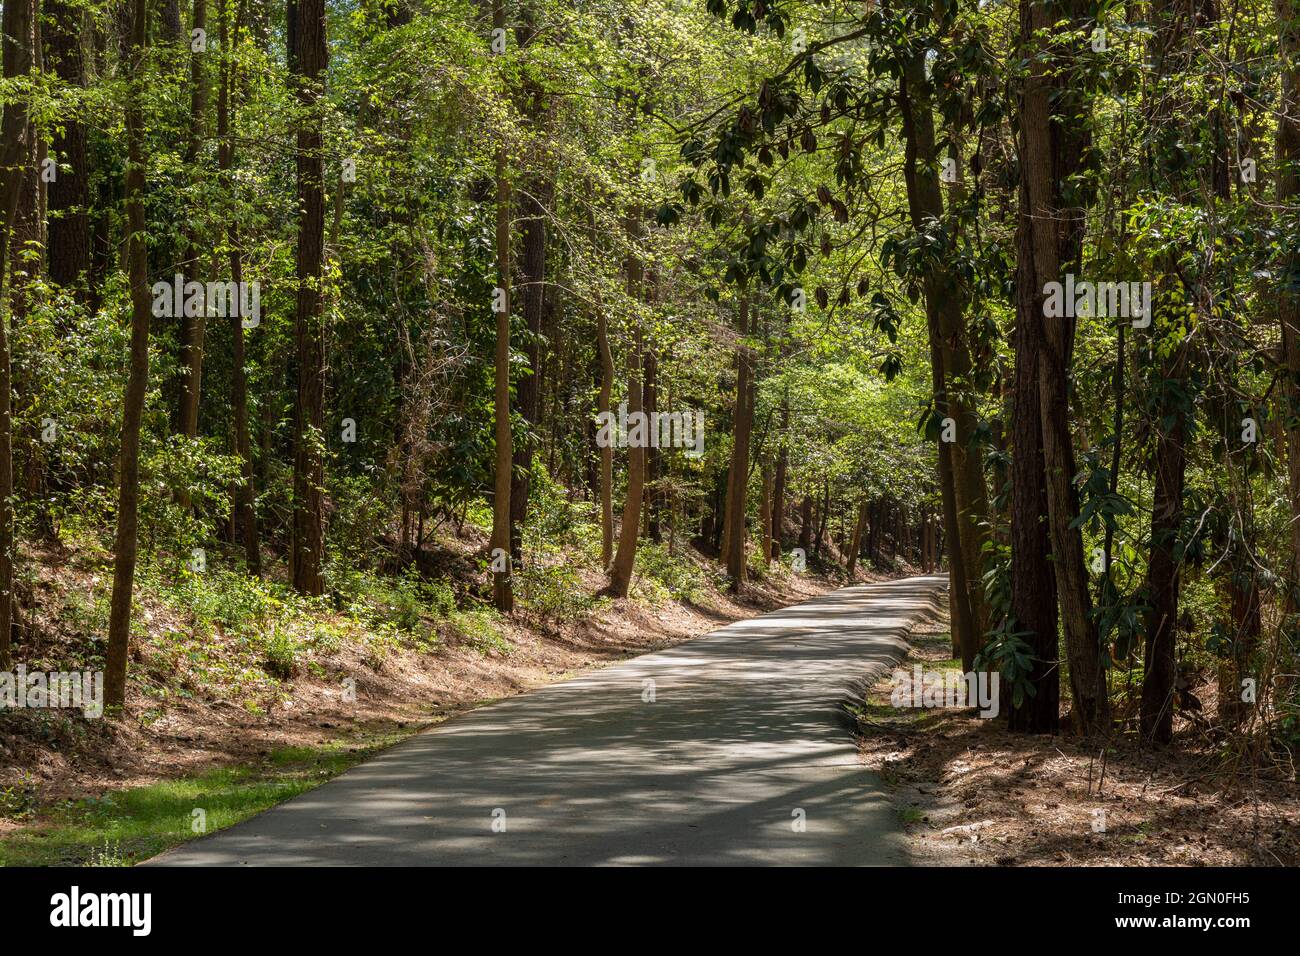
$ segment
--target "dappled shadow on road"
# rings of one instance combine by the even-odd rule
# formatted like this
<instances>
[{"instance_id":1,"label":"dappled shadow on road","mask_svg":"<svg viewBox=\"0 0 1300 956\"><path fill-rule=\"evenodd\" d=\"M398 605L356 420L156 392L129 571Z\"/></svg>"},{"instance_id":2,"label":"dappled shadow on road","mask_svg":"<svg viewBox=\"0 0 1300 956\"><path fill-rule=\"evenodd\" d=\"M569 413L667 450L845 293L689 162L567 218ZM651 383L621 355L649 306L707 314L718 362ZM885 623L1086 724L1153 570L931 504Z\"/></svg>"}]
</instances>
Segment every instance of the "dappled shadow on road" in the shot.
<instances>
[{"instance_id":1,"label":"dappled shadow on road","mask_svg":"<svg viewBox=\"0 0 1300 956\"><path fill-rule=\"evenodd\" d=\"M834 717L849 681L894 659L920 602L937 588L933 577L843 589L770 615L734 623L698 640L484 708L417 736L344 775L247 823L183 847L158 862L194 864L706 864L895 862L901 845L894 813L861 764L852 739Z\"/></svg>"}]
</instances>

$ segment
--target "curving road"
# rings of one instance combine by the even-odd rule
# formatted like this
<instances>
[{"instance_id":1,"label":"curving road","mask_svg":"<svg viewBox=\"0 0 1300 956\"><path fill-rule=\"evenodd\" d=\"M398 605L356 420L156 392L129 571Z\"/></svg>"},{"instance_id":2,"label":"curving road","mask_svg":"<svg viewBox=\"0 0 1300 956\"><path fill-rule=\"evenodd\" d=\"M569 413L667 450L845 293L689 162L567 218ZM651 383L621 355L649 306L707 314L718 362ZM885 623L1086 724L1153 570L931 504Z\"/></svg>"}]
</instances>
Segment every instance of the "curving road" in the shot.
<instances>
[{"instance_id":1,"label":"curving road","mask_svg":"<svg viewBox=\"0 0 1300 956\"><path fill-rule=\"evenodd\" d=\"M901 827L877 779L862 766L841 710L853 684L886 667L905 651L905 635L914 622L937 607L947 579L928 576L842 589L782 610L732 624L695 640L469 712L402 743L317 788L236 826L181 846L150 861L157 865L573 865L627 864L730 865L884 865L905 863Z\"/></svg>"}]
</instances>

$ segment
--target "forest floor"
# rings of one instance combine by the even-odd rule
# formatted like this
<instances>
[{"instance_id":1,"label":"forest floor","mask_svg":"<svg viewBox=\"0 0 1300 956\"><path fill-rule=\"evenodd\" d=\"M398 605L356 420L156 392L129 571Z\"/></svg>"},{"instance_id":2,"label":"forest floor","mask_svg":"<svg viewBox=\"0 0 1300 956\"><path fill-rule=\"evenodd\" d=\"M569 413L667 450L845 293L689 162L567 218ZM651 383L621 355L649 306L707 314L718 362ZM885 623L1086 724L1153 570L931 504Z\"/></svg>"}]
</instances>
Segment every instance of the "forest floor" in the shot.
<instances>
[{"instance_id":1,"label":"forest floor","mask_svg":"<svg viewBox=\"0 0 1300 956\"><path fill-rule=\"evenodd\" d=\"M130 863L191 836L186 826L198 793L207 795L202 805L222 808L208 827L226 825L303 791L404 737L482 704L699 636L729 623L802 601L843 584L814 574L794 574L776 565L767 579L748 584L742 597L730 596L711 579L687 599L666 597L661 589L634 589L633 599L599 602L564 622L530 613L494 620L492 631L442 627L432 643L381 640L322 614L304 625L333 635L277 679L266 673L265 645L253 650L231 627L194 628L194 615L145 593L139 599L145 630L133 639L131 686L124 718L97 720L66 710L14 710L0 713L0 863ZM103 586L102 556L67 554L35 561L40 572L22 602L32 608L36 645L23 648L29 670L59 668L79 638L69 623L68 600ZM600 574L581 569L580 588L593 595L603 582ZM887 577L859 572L859 581ZM460 543L467 554L475 542Z\"/></svg>"},{"instance_id":2,"label":"forest floor","mask_svg":"<svg viewBox=\"0 0 1300 956\"><path fill-rule=\"evenodd\" d=\"M1300 798L1294 766L1277 759L1232 773L1224 744L1200 722L1178 716L1174 745L1157 751L1140 746L1133 734L1114 737L1105 747L1071 738L1009 734L1002 719L982 719L971 709L899 709L891 705L892 674L874 685L859 719L861 751L868 766L885 779L908 834L912 861L920 865L1099 866L1300 865ZM919 626L909 637L913 650L900 666L910 673L918 662L926 670L960 670L960 661L953 661L947 619ZM1213 681L1195 689L1208 713L1213 713Z\"/></svg>"}]
</instances>

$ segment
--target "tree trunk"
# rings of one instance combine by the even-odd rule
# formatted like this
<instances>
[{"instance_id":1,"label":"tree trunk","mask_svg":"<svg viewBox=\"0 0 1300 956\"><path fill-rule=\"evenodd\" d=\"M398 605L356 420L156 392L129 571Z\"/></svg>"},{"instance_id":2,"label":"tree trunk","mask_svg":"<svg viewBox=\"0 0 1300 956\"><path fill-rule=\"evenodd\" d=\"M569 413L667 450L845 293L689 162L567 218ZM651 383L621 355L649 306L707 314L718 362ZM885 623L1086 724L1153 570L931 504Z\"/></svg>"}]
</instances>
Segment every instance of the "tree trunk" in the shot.
<instances>
[{"instance_id":1,"label":"tree trunk","mask_svg":"<svg viewBox=\"0 0 1300 956\"><path fill-rule=\"evenodd\" d=\"M237 294L230 321L232 345L231 397L235 451L241 462L242 483L235 490L234 513L244 548L247 571L256 577L261 575L260 544L256 512L256 490L248 413L246 361L243 317L238 306L243 298ZM240 25L237 14L232 26L230 11L222 5L220 19L222 55L218 109L218 162L226 189L235 187L229 176L234 164L234 143L231 122L236 84L233 51L239 44ZM244 282L241 246L237 224L232 220L228 228L229 254L232 281L238 291Z\"/></svg>"},{"instance_id":2,"label":"tree trunk","mask_svg":"<svg viewBox=\"0 0 1300 956\"><path fill-rule=\"evenodd\" d=\"M1023 276L1033 297L1018 296L1017 323L1036 322L1043 331L1038 352L1039 411L1053 564L1069 662L1073 700L1072 719L1077 732L1088 734L1109 730L1110 715L1101 650L1090 615L1091 603L1080 529L1072 526L1079 513L1073 480L1075 465L1069 422L1068 393L1072 360L1073 320L1044 318L1045 283L1061 280L1062 264L1076 257L1083 211L1066 207L1063 192L1083 150L1086 133L1078 133L1079 118L1073 114L1055 121L1052 109L1063 110L1061 92L1069 83L1068 72L1045 63L1042 55L1026 55L1029 66L1020 103L1021 228L1028 230L1030 259ZM1021 0L1021 39L1028 54L1036 54L1039 34L1050 29L1056 13L1029 0Z\"/></svg>"},{"instance_id":3,"label":"tree trunk","mask_svg":"<svg viewBox=\"0 0 1300 956\"><path fill-rule=\"evenodd\" d=\"M761 525L761 542L760 553L764 568L769 566L772 558L773 526L772 471L769 465L765 460L762 468L761 475L762 486L760 507Z\"/></svg>"},{"instance_id":4,"label":"tree trunk","mask_svg":"<svg viewBox=\"0 0 1300 956\"><path fill-rule=\"evenodd\" d=\"M935 412L943 418L953 418L957 440L939 443L939 480L947 529L950 585L949 592L954 643L960 648L964 668L970 670L988 624L979 571L987 517L987 496L978 457L969 450L975 424L974 411L957 385L970 373L970 359L964 336L963 312L967 298L956 277L941 269L931 267L925 279L925 302L931 359ZM944 207L939 180L929 82L926 77L923 51L908 59L900 87L905 152L904 173L913 228L920 231L928 220L943 217Z\"/></svg>"},{"instance_id":5,"label":"tree trunk","mask_svg":"<svg viewBox=\"0 0 1300 956\"><path fill-rule=\"evenodd\" d=\"M827 476L823 481L823 494L818 509L818 518L813 545L815 555L820 558L826 533L827 521L830 508L830 482Z\"/></svg>"},{"instance_id":6,"label":"tree trunk","mask_svg":"<svg viewBox=\"0 0 1300 956\"><path fill-rule=\"evenodd\" d=\"M1277 205L1285 211L1300 199L1300 0L1274 0L1279 32L1279 58L1281 62L1281 100L1277 113L1276 153L1278 168L1276 183ZM1300 281L1300 250L1292 248L1284 258L1281 282L1277 291L1284 363L1285 413L1290 509L1291 516L1300 515ZM1287 607L1290 612L1300 606L1300 520L1290 520L1289 527L1291 548Z\"/></svg>"},{"instance_id":7,"label":"tree trunk","mask_svg":"<svg viewBox=\"0 0 1300 956\"><path fill-rule=\"evenodd\" d=\"M737 382L736 393L736 407L733 432L733 445L726 502L726 526L728 530L724 535L725 564L733 592L741 591L746 577L746 523L750 437L752 432L753 410L751 406L750 380L752 373L752 355L746 340L749 333L749 298L745 292L739 296L736 321L737 340L736 353Z\"/></svg>"},{"instance_id":8,"label":"tree trunk","mask_svg":"<svg viewBox=\"0 0 1300 956\"><path fill-rule=\"evenodd\" d=\"M1147 590L1149 606L1145 624L1146 636L1140 722L1141 737L1152 743L1167 743L1172 739L1176 670L1176 639L1181 569L1178 540L1182 524L1187 454L1185 442L1193 426L1187 384L1190 356L1188 339L1181 329L1164 327L1153 319L1151 335L1169 334L1176 338L1172 350L1163 349L1160 371L1162 382L1153 423L1155 484L1151 525L1151 553L1148 565ZM1197 16L1188 5L1160 0L1152 5L1151 16L1156 28L1149 50L1156 76L1164 78L1190 66L1190 58L1184 57L1185 44L1196 27ZM1183 119L1173 117L1175 105L1164 93L1151 110L1155 126L1182 135L1195 135L1195 129L1186 129ZM1182 172L1159 165L1163 179L1176 188ZM1163 267L1167 275L1177 274L1177 262L1171 261ZM1223 165L1216 155L1212 163L1212 182L1215 167ZM1212 5L1202 7L1200 13L1214 12ZM1177 383L1175 388L1164 387L1166 383Z\"/></svg>"},{"instance_id":9,"label":"tree trunk","mask_svg":"<svg viewBox=\"0 0 1300 956\"><path fill-rule=\"evenodd\" d=\"M1218 716L1225 726L1234 727L1242 723L1249 711L1249 706L1242 698L1242 680L1251 676L1250 661L1258 645L1261 632L1261 611L1260 594L1254 568L1244 561L1230 573L1227 589L1232 617L1235 627L1229 655L1220 664L1219 673Z\"/></svg>"},{"instance_id":10,"label":"tree trunk","mask_svg":"<svg viewBox=\"0 0 1300 956\"><path fill-rule=\"evenodd\" d=\"M607 442L599 448L600 462L600 503L602 538L602 567L608 572L613 556L614 527L612 498L614 449L612 442ZM608 336L607 321L603 305L597 296L597 342L601 368L601 377L597 403L597 411L602 420L607 420L611 410L611 399L614 382L614 365Z\"/></svg>"},{"instance_id":11,"label":"tree trunk","mask_svg":"<svg viewBox=\"0 0 1300 956\"><path fill-rule=\"evenodd\" d=\"M622 517L617 549L611 565L608 592L617 597L627 597L632 577L644 495L645 449L644 444L628 441L628 471L627 492ZM641 361L641 334L638 328L633 331L627 362L629 422L634 414L642 411Z\"/></svg>"},{"instance_id":12,"label":"tree trunk","mask_svg":"<svg viewBox=\"0 0 1300 956\"><path fill-rule=\"evenodd\" d=\"M519 412L527 427L513 454L511 497L511 552L517 562L522 558L521 535L527 512L533 456L536 448L536 436L541 424L542 329L547 249L547 209L551 193L551 183L542 176L530 177L520 198L521 216L521 243L520 268L522 311L525 328L524 353L528 362L528 370L521 372L516 381L516 398Z\"/></svg>"},{"instance_id":13,"label":"tree trunk","mask_svg":"<svg viewBox=\"0 0 1300 956\"><path fill-rule=\"evenodd\" d=\"M293 28L291 35L299 104L305 113L297 132L298 240L296 263L297 290L295 332L298 379L295 412L295 450L293 480L293 526L291 564L293 586L300 594L319 595L323 590L323 519L322 506L323 460L319 449L324 440L324 369L323 314L324 193L321 118L318 105L328 59L325 0L290 0Z\"/></svg>"},{"instance_id":14,"label":"tree trunk","mask_svg":"<svg viewBox=\"0 0 1300 956\"><path fill-rule=\"evenodd\" d=\"M11 360L9 334L10 273L8 267L11 235L18 208L19 192L27 172L25 161L29 154L30 128L26 101L17 98L5 105L0 123L0 298L0 670L7 671L13 667L12 638L14 601L13 588L15 549L14 495L12 462L13 426L11 402ZM8 79L24 76L33 70L34 62L36 0L14 0L3 7L3 76Z\"/></svg>"},{"instance_id":15,"label":"tree trunk","mask_svg":"<svg viewBox=\"0 0 1300 956\"><path fill-rule=\"evenodd\" d=\"M182 318L182 377L180 423L182 436L193 439L197 436L206 325L206 308L199 310L199 314L191 316L187 307ZM191 104L188 139L184 156L184 164L196 180L201 178L199 152L205 133L207 102L206 52L191 52ZM186 229L186 259L184 270L185 278L202 282L201 240L193 223L199 218L194 215ZM207 29L207 0L193 0L193 29ZM181 493L182 503L188 506L188 494Z\"/></svg>"},{"instance_id":16,"label":"tree trunk","mask_svg":"<svg viewBox=\"0 0 1300 956\"><path fill-rule=\"evenodd\" d=\"M647 448L646 462L647 484L646 503L644 511L645 535L657 544L661 540L659 516L659 496L656 484L660 477L662 455L655 442ZM651 432L655 431L656 414L659 409L657 357L653 348L647 348L643 361L644 369L644 407Z\"/></svg>"},{"instance_id":17,"label":"tree trunk","mask_svg":"<svg viewBox=\"0 0 1300 956\"><path fill-rule=\"evenodd\" d=\"M490 540L494 603L498 611L509 614L513 609L513 585L509 558L511 551L512 436L510 398L510 339L511 327L510 276L511 265L510 240L511 212L510 185L507 175L507 150L504 142L498 145L496 156L496 248L499 300L494 295L495 329L494 378L495 452L495 469L493 511L493 532ZM505 29L504 0L495 0L493 7L493 29Z\"/></svg>"},{"instance_id":18,"label":"tree trunk","mask_svg":"<svg viewBox=\"0 0 1300 956\"><path fill-rule=\"evenodd\" d=\"M633 572L644 496L646 450L648 427L643 441L636 441L630 433L627 440L628 461L628 484L616 552L610 568L609 593L618 597L627 597ZM633 303L640 302L644 278L644 267L637 247L643 234L642 210L634 205L627 215L626 228L630 246L625 265L627 294ZM632 423L637 413L643 412L642 369L642 333L638 319L633 315L633 326L627 364L628 394L628 422Z\"/></svg>"},{"instance_id":19,"label":"tree trunk","mask_svg":"<svg viewBox=\"0 0 1300 956\"><path fill-rule=\"evenodd\" d=\"M801 520L798 546L805 551L805 557L809 556L812 546L812 517L813 503L810 496L804 496L800 506L800 516Z\"/></svg>"},{"instance_id":20,"label":"tree trunk","mask_svg":"<svg viewBox=\"0 0 1300 956\"><path fill-rule=\"evenodd\" d=\"M772 547L771 558L780 558L783 536L784 513L787 487L788 452L785 441L789 426L788 389L782 398L781 443L776 468L771 506Z\"/></svg>"},{"instance_id":21,"label":"tree trunk","mask_svg":"<svg viewBox=\"0 0 1300 956\"><path fill-rule=\"evenodd\" d=\"M144 94L148 7L145 0L132 0L125 120L128 153L125 179L129 276L132 306L129 374L125 393L120 462L114 569L104 680L104 702L109 707L125 705L128 652L137 543L140 433L149 374L149 339L152 299L148 278L148 257L144 203L145 177L144 131L142 105Z\"/></svg>"},{"instance_id":22,"label":"tree trunk","mask_svg":"<svg viewBox=\"0 0 1300 956\"><path fill-rule=\"evenodd\" d=\"M850 581L854 580L856 568L868 517L868 504L864 499L858 506L856 519L848 551L846 568Z\"/></svg>"},{"instance_id":23,"label":"tree trunk","mask_svg":"<svg viewBox=\"0 0 1300 956\"><path fill-rule=\"evenodd\" d=\"M86 301L85 273L89 265L88 171L85 127L75 113L62 119L62 129L54 131L50 153L58 165L54 180L48 185L48 274L53 282L66 289L76 289L78 300ZM85 85L86 75L82 42L86 15L84 10L60 0L46 0L46 65L54 71L62 85L79 89Z\"/></svg>"},{"instance_id":24,"label":"tree trunk","mask_svg":"<svg viewBox=\"0 0 1300 956\"><path fill-rule=\"evenodd\" d=\"M1032 239L1026 218L1022 218L1018 227L1017 318L1013 338L1015 361L1012 408L1011 512L1011 612L1015 631L1026 632L1024 638L1030 649L1032 663L1027 678L1034 692L1023 697L1020 707L1012 704L1007 713L1011 731L1055 734L1059 728L1060 687L1056 582L1052 564L1039 405L1039 352L1041 348L1041 313L1035 314L1041 303L1034 286Z\"/></svg>"}]
</instances>

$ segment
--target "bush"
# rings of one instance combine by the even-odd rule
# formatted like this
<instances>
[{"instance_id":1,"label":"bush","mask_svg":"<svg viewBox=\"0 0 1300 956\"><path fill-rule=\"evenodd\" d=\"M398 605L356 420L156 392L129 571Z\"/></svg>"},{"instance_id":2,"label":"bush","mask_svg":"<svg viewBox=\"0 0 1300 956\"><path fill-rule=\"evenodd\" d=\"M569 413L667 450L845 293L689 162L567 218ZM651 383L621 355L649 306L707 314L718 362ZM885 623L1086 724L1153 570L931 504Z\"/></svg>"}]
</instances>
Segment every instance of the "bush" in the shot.
<instances>
[{"instance_id":1,"label":"bush","mask_svg":"<svg viewBox=\"0 0 1300 956\"><path fill-rule=\"evenodd\" d=\"M673 599L695 602L703 598L709 588L709 577L693 559L689 551L683 550L671 555L665 544L642 540L638 548L635 566L636 573L644 580L639 582L644 593L653 599L661 596L653 593L657 590ZM652 582L652 587L645 588L646 582Z\"/></svg>"},{"instance_id":2,"label":"bush","mask_svg":"<svg viewBox=\"0 0 1300 956\"><path fill-rule=\"evenodd\" d=\"M275 627L264 645L265 656L263 666L268 674L280 680L287 680L296 673L299 653L299 642L287 631Z\"/></svg>"},{"instance_id":3,"label":"bush","mask_svg":"<svg viewBox=\"0 0 1300 956\"><path fill-rule=\"evenodd\" d=\"M528 608L553 621L573 620L581 617L603 603L603 599L587 592L576 567L568 562L544 563L535 561L518 570L514 576L522 600Z\"/></svg>"}]
</instances>

